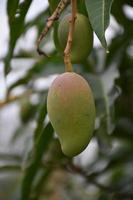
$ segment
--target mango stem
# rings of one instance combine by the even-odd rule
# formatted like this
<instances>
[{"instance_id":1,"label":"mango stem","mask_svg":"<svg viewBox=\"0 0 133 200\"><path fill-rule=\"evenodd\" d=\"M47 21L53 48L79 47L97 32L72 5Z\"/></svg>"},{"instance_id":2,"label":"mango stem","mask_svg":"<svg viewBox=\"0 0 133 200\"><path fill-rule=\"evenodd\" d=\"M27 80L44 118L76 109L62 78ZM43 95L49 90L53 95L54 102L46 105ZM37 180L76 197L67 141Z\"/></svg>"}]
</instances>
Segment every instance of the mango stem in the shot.
<instances>
[{"instance_id":1,"label":"mango stem","mask_svg":"<svg viewBox=\"0 0 133 200\"><path fill-rule=\"evenodd\" d=\"M70 72L74 71L73 70L72 64L71 61L71 50L72 46L73 36L75 25L76 16L77 12L77 0L71 0L72 12L71 19L69 21L69 30L67 42L66 47L64 51L64 59L65 67L65 71Z\"/></svg>"}]
</instances>

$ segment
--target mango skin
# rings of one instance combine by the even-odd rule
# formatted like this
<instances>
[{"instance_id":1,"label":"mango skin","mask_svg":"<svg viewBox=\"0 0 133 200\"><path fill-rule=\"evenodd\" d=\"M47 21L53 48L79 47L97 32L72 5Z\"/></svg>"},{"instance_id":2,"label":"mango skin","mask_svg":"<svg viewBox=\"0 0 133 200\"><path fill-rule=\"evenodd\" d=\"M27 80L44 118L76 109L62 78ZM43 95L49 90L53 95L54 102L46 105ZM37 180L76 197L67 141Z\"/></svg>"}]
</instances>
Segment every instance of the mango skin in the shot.
<instances>
[{"instance_id":1,"label":"mango skin","mask_svg":"<svg viewBox=\"0 0 133 200\"><path fill-rule=\"evenodd\" d=\"M78 63L82 61L87 58L93 47L93 32L88 18L82 14L79 14L78 12L77 17L75 23L75 28L73 36L72 48L71 55L71 59L72 63ZM64 16L62 20L59 23L58 29L57 33L58 43L57 49L63 53L66 46L67 41L68 37L69 29L69 21L71 16L70 14L65 16Z\"/></svg>"},{"instance_id":2,"label":"mango skin","mask_svg":"<svg viewBox=\"0 0 133 200\"><path fill-rule=\"evenodd\" d=\"M47 104L47 109L50 120L54 129L59 137L60 142L61 146L63 152L66 156L71 157L75 156L82 152L87 146L91 139L94 128L95 116L95 106L93 97L91 89L86 80L79 75L73 72L65 72L57 77L53 82L50 88L48 93Z\"/></svg>"}]
</instances>

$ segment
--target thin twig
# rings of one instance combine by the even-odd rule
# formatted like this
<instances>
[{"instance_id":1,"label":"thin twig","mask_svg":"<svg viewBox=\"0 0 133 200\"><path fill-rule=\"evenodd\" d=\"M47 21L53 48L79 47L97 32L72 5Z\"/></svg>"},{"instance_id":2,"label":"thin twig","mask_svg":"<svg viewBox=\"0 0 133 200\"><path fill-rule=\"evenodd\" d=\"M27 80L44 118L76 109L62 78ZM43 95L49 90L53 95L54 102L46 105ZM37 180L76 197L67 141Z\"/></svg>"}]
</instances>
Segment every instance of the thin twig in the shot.
<instances>
[{"instance_id":1,"label":"thin twig","mask_svg":"<svg viewBox=\"0 0 133 200\"><path fill-rule=\"evenodd\" d=\"M84 177L87 182L94 185L104 191L109 192L107 193L112 193L117 190L117 188L106 186L98 182L94 179L94 176L92 179L92 176L87 174L87 172L83 170L80 166L77 166L72 163L71 162L68 166L69 171L74 172Z\"/></svg>"},{"instance_id":2,"label":"thin twig","mask_svg":"<svg viewBox=\"0 0 133 200\"><path fill-rule=\"evenodd\" d=\"M71 51L73 36L74 31L75 23L77 8L77 0L71 0L72 8L72 15L70 20L69 21L69 31L67 43L66 47L64 51L64 61L66 69L66 71L71 71L69 72L73 71L71 60Z\"/></svg>"},{"instance_id":3,"label":"thin twig","mask_svg":"<svg viewBox=\"0 0 133 200\"><path fill-rule=\"evenodd\" d=\"M115 197L121 197L121 199L129 198L133 198L133 193L128 192L124 192L120 190L122 189L118 186L116 187L108 186L98 182L96 179L97 178L91 175L92 174L88 175L86 171L85 171L79 166L75 165L71 162L70 161L68 166L67 164L67 169L65 165L65 169L69 170L69 172L78 174L82 176L89 184L93 184L94 185L98 188L107 193L114 196Z\"/></svg>"},{"instance_id":4,"label":"thin twig","mask_svg":"<svg viewBox=\"0 0 133 200\"><path fill-rule=\"evenodd\" d=\"M32 92L33 91L29 90L20 95L14 96L16 95L10 96L9 96L5 99L7 100L0 101L0 107L2 107L6 105L8 104L6 103L10 103L20 99L24 97L24 96L28 96L32 94Z\"/></svg>"},{"instance_id":5,"label":"thin twig","mask_svg":"<svg viewBox=\"0 0 133 200\"><path fill-rule=\"evenodd\" d=\"M40 55L47 56L44 51L41 50L40 47L39 48L41 42L48 32L52 26L54 22L54 21L58 19L61 13L69 2L71 1L69 0L61 0L58 5L54 12L53 13L47 20L46 26L44 28L37 41L37 51L39 54Z\"/></svg>"}]
</instances>

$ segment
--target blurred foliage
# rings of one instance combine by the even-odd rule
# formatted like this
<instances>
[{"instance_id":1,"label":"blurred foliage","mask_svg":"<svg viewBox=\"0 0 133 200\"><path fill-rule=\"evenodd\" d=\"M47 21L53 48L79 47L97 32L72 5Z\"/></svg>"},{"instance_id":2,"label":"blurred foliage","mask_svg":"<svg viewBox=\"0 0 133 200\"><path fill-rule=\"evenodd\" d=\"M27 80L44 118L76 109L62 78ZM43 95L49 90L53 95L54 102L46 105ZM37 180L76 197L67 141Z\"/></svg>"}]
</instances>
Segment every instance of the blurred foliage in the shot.
<instances>
[{"instance_id":1,"label":"blurred foliage","mask_svg":"<svg viewBox=\"0 0 133 200\"><path fill-rule=\"evenodd\" d=\"M47 82L51 81L52 75L62 73L64 70L63 60L53 45L53 32L49 32L48 35L43 42L42 47L50 56L45 58L37 55L35 43L45 24L46 20L57 5L59 1L49 0L50 5L30 21L26 21L26 16L31 6L36 1L26 0L22 1L16 0L7 0L7 12L9 28L9 38L8 51L5 57L0 59L4 64L5 79L7 79L15 73L17 78L8 86L6 99L0 102L0 132L4 126L6 138L11 126L14 128L7 146L4 144L0 149L0 199L3 200L68 200L121 200L133 200L133 89L133 18L130 18L125 11L125 7L133 11L133 0L114 0L112 6L111 13L108 11L112 1L107 1L107 7L104 26L107 26L110 14L116 25L110 28L114 33L108 46L109 54L101 47L94 47L92 53L85 61L74 66L74 70L86 78L91 86L94 94L97 113L94 135L93 139L87 150L80 155L70 160L62 154L57 136L56 136L47 116L46 103L48 88ZM87 4L84 0L78 0L78 10L86 15L89 12L94 21L99 19L99 24L95 24L94 29L98 29L99 34L104 34L106 27L97 27L102 23L96 14L97 6L92 10L91 5ZM33 28L35 28L36 34L32 49L27 49L25 40L26 34ZM24 44L23 48L15 48L21 38ZM17 127L13 120L14 115L19 120ZM17 110L18 116L12 113L12 108ZM5 114L8 118L3 123L2 118ZM98 12L101 19L105 13ZM100 40L105 46L105 37ZM51 48L44 47L48 45L53 47ZM94 148L90 148L90 146L94 144ZM94 1L92 6L93 8L96 1ZM21 76L16 75L19 71Z\"/></svg>"}]
</instances>

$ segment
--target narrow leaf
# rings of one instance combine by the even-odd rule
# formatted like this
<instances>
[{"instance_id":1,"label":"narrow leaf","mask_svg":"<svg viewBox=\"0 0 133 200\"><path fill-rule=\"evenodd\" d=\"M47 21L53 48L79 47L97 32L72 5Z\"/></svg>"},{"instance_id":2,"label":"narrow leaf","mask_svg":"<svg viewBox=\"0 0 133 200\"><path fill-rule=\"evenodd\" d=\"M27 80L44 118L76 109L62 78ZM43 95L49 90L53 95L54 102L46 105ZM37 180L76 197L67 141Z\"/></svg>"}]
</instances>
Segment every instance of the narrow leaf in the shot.
<instances>
[{"instance_id":1,"label":"narrow leaf","mask_svg":"<svg viewBox=\"0 0 133 200\"><path fill-rule=\"evenodd\" d=\"M8 0L7 7L8 18L10 31L10 35L9 50L7 55L5 59L5 74L7 74L10 70L10 61L13 55L14 49L17 41L20 35L23 33L24 21L29 8L32 2L32 0L26 0L19 4L18 3L20 2L14 0L12 6L10 0Z\"/></svg>"},{"instance_id":2,"label":"narrow leaf","mask_svg":"<svg viewBox=\"0 0 133 200\"><path fill-rule=\"evenodd\" d=\"M43 130L40 136L37 140L34 147L34 156L32 161L30 165L25 169L25 173L22 181L21 192L21 200L27 200L29 199L32 186L33 181L36 175L40 165L39 165L41 161L43 155L46 151L51 140L53 135L53 129L50 123L48 123L46 127Z\"/></svg>"},{"instance_id":3,"label":"narrow leaf","mask_svg":"<svg viewBox=\"0 0 133 200\"><path fill-rule=\"evenodd\" d=\"M16 12L19 2L19 0L11 0L13 1L8 0L7 5L7 10L8 16L10 19L11 21L12 17L13 19Z\"/></svg>"},{"instance_id":4,"label":"narrow leaf","mask_svg":"<svg viewBox=\"0 0 133 200\"><path fill-rule=\"evenodd\" d=\"M99 122L99 126L97 127L95 132L98 137L98 138L102 138L102 143L104 140L106 145L107 143L108 147L110 143L109 138L110 131L112 130L113 124L112 119L111 108L109 102L109 97L107 96L107 92L105 92L104 83L103 85L102 77L91 74L90 73L87 77L88 80L90 85L91 85L94 96L96 103L97 118Z\"/></svg>"},{"instance_id":5,"label":"narrow leaf","mask_svg":"<svg viewBox=\"0 0 133 200\"><path fill-rule=\"evenodd\" d=\"M37 139L40 135L44 125L44 120L46 116L47 112L47 99L43 99L43 101L40 107L39 113L37 121L37 126L34 133L34 139L37 140Z\"/></svg>"}]
</instances>

